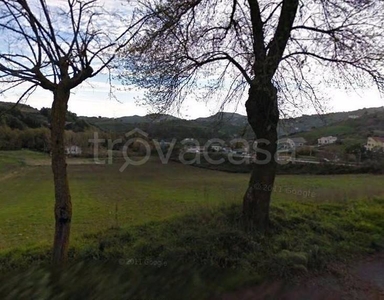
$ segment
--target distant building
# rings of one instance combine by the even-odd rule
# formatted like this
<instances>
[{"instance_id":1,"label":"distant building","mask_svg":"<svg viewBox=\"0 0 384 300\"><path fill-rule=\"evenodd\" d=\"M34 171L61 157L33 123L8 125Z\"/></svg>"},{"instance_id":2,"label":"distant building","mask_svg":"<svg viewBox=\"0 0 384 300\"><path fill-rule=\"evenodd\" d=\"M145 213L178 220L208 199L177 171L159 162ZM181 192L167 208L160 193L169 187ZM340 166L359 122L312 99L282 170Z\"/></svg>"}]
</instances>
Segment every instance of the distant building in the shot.
<instances>
[{"instance_id":1,"label":"distant building","mask_svg":"<svg viewBox=\"0 0 384 300\"><path fill-rule=\"evenodd\" d=\"M67 155L80 155L82 154L82 150L81 147L74 145L70 145L72 146L66 146L65 151Z\"/></svg>"},{"instance_id":2,"label":"distant building","mask_svg":"<svg viewBox=\"0 0 384 300\"><path fill-rule=\"evenodd\" d=\"M355 115L349 115L348 118L351 119L357 119L361 116Z\"/></svg>"},{"instance_id":3,"label":"distant building","mask_svg":"<svg viewBox=\"0 0 384 300\"><path fill-rule=\"evenodd\" d=\"M222 150L224 148L222 146L218 145L212 145L211 148L213 151L218 152Z\"/></svg>"},{"instance_id":4,"label":"distant building","mask_svg":"<svg viewBox=\"0 0 384 300\"><path fill-rule=\"evenodd\" d=\"M218 152L222 152L225 146L225 143L222 141L218 141L214 139L212 140L208 140L205 147L206 148L205 150L209 151Z\"/></svg>"},{"instance_id":5,"label":"distant building","mask_svg":"<svg viewBox=\"0 0 384 300\"><path fill-rule=\"evenodd\" d=\"M205 152L205 147L201 146L188 146L185 148L185 152L188 153L200 153Z\"/></svg>"},{"instance_id":6,"label":"distant building","mask_svg":"<svg viewBox=\"0 0 384 300\"><path fill-rule=\"evenodd\" d=\"M370 151L373 151L380 150L384 151L384 138L382 137L368 137L367 142L367 143L365 146L366 149Z\"/></svg>"},{"instance_id":7,"label":"distant building","mask_svg":"<svg viewBox=\"0 0 384 300\"><path fill-rule=\"evenodd\" d=\"M248 150L245 148L235 148L237 149L233 149L232 152L234 154L240 155L244 155L248 154Z\"/></svg>"},{"instance_id":8,"label":"distant building","mask_svg":"<svg viewBox=\"0 0 384 300\"><path fill-rule=\"evenodd\" d=\"M278 150L288 150L293 149L295 148L295 144L291 139L283 138L278 140Z\"/></svg>"},{"instance_id":9,"label":"distant building","mask_svg":"<svg viewBox=\"0 0 384 300\"><path fill-rule=\"evenodd\" d=\"M283 138L278 140L278 148L281 149L293 149L304 146L307 142L304 138L300 137L297 137L293 138Z\"/></svg>"},{"instance_id":10,"label":"distant building","mask_svg":"<svg viewBox=\"0 0 384 300\"><path fill-rule=\"evenodd\" d=\"M291 139L294 143L296 148L299 147L304 146L307 142L304 138L300 137L295 137L297 138L291 138Z\"/></svg>"},{"instance_id":11,"label":"distant building","mask_svg":"<svg viewBox=\"0 0 384 300\"><path fill-rule=\"evenodd\" d=\"M322 137L318 139L318 144L319 146L324 145L332 144L336 142L338 138L333 136L329 136L325 137Z\"/></svg>"}]
</instances>

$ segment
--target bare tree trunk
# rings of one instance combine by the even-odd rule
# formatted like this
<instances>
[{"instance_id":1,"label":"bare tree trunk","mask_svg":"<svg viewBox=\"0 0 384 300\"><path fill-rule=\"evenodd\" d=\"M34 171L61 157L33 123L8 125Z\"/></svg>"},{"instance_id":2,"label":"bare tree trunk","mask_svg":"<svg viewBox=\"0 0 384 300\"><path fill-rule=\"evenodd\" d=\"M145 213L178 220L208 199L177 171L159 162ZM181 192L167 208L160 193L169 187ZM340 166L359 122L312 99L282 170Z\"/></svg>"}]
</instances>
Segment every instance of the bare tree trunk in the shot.
<instances>
[{"instance_id":1,"label":"bare tree trunk","mask_svg":"<svg viewBox=\"0 0 384 300\"><path fill-rule=\"evenodd\" d=\"M71 219L72 217L72 207L67 175L67 170L65 149L64 140L67 105L70 94L69 89L59 88L54 91L54 100L52 106L51 137L52 163L52 169L54 177L55 201L55 206L54 210L55 218L55 229L53 251L53 263L56 265L60 265L64 264L67 258L69 243Z\"/></svg>"},{"instance_id":2,"label":"bare tree trunk","mask_svg":"<svg viewBox=\"0 0 384 300\"><path fill-rule=\"evenodd\" d=\"M275 156L277 149L277 126L279 118L279 113L277 103L277 92L272 83L257 86L251 85L249 92L249 97L246 103L247 114L249 123L256 135L257 140L259 141L258 145L257 162L253 164L252 173L248 188L243 199L243 215L245 228L248 230L255 230L264 233L268 230L269 220L269 211L271 198L276 172L276 165ZM260 141L262 138L266 142Z\"/></svg>"}]
</instances>

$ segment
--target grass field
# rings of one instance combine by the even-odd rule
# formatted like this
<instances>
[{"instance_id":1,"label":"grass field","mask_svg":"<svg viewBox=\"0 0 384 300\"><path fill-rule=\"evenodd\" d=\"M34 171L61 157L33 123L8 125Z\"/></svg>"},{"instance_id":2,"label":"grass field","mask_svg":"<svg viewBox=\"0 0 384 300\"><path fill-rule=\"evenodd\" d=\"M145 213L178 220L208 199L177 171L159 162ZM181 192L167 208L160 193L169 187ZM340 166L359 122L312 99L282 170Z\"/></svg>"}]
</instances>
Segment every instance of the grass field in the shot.
<instances>
[{"instance_id":1,"label":"grass field","mask_svg":"<svg viewBox=\"0 0 384 300\"><path fill-rule=\"evenodd\" d=\"M130 166L123 172L118 172L122 162L106 165L90 164L89 160L69 159L68 165L74 212L73 217L70 256L72 265L52 280L50 269L40 268L50 262L50 246L53 235L53 187L49 156L28 151L0 152L0 283L0 298L5 299L149 299L209 299L214 295L249 285L255 285L269 278L286 278L324 270L330 262L350 261L357 257L384 250L384 176L363 175L315 176L278 176L275 184L271 214L271 232L265 237L253 232L244 232L241 225L241 200L250 175L219 172L172 163L164 165L154 158L142 166Z\"/></svg>"},{"instance_id":2,"label":"grass field","mask_svg":"<svg viewBox=\"0 0 384 300\"><path fill-rule=\"evenodd\" d=\"M118 172L121 164L117 162L112 165L68 165L74 212L73 219L72 244L81 243L81 237L86 233L96 232L112 227L126 227L164 219L202 208L214 208L223 204L240 203L248 180L248 174L232 174L201 169L174 163L163 165L155 159L141 166L130 166L123 172ZM37 244L48 244L53 239L53 186L50 165L30 166L35 161L49 161L49 156L28 151L0 152L0 182L2 187L0 191L0 251L12 247L22 247ZM309 202L341 202L384 195L384 176L362 175L344 175L342 176L281 176L277 178L273 199L274 203L290 201Z\"/></svg>"}]
</instances>

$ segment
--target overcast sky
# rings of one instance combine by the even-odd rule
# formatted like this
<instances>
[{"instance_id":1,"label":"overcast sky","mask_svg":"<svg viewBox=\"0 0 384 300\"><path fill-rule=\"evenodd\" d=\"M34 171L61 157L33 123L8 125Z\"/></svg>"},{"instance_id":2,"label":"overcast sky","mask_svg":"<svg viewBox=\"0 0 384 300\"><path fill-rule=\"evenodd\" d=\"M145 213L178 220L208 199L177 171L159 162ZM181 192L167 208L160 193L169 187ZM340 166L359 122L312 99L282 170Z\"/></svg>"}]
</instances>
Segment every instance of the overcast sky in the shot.
<instances>
[{"instance_id":1,"label":"overcast sky","mask_svg":"<svg viewBox=\"0 0 384 300\"><path fill-rule=\"evenodd\" d=\"M149 108L144 107L137 103L139 99L143 97L143 91L136 88L130 88L117 81L113 81L113 96L110 95L110 87L106 75L101 75L87 81L72 91L71 97L69 103L69 110L81 116L95 116L116 117L136 115L144 115L150 112ZM384 106L384 100L375 89L370 90L358 91L358 93L351 93L331 88L325 93L329 100L324 105L326 112L330 112L351 111L363 108ZM191 119L208 116L214 114L220 110L220 101L213 101L209 103L199 102L189 98L183 105L179 113L176 111L169 112L176 116ZM52 93L39 88L28 100L26 104L39 109L43 107L50 107L52 102ZM229 105L224 108L224 111L235 112L246 115L243 101L237 105ZM12 93L8 93L6 97L1 96L0 101L16 102L19 92ZM294 111L295 116L303 114L312 114L316 113L314 109L308 108L300 108Z\"/></svg>"},{"instance_id":2,"label":"overcast sky","mask_svg":"<svg viewBox=\"0 0 384 300\"><path fill-rule=\"evenodd\" d=\"M148 108L138 105L137 100L143 97L144 91L135 88L123 86L119 81L113 81L113 95L110 95L110 86L107 75L100 75L90 79L71 92L71 97L69 103L69 110L81 116L95 116L116 117L136 115L144 115L149 112ZM384 100L375 89L369 90L359 91L359 93L348 93L342 90L330 89L323 91L329 100L324 106L326 112L350 111L366 107L373 107L384 106ZM185 101L178 113L175 111L169 113L176 116L189 119L208 116L214 114L220 110L220 99L209 103L197 102L192 98ZM50 107L52 102L52 93L39 88L28 100L26 104L37 108ZM245 115L244 100L237 105L227 105L223 111L235 112ZM0 96L0 101L16 102L21 91L20 89L12 93ZM303 114L312 114L317 112L313 108L308 107L306 108L299 108L293 111L295 117ZM65 4L66 2L54 0L50 0L49 3L60 4ZM117 2L113 1L104 0L106 3L113 4L114 9ZM6 45L0 45L0 50L5 49ZM102 26L106 26L104 21ZM120 10L124 8L119 7Z\"/></svg>"}]
</instances>

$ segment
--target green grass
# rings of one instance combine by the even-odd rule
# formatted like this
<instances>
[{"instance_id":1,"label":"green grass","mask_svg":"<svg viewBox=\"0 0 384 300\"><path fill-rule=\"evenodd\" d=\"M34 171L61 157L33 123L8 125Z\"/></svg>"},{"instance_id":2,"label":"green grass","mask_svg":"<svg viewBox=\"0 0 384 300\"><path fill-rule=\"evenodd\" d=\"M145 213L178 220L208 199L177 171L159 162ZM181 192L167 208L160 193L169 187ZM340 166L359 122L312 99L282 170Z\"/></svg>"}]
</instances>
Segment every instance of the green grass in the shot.
<instances>
[{"instance_id":1,"label":"green grass","mask_svg":"<svg viewBox=\"0 0 384 300\"><path fill-rule=\"evenodd\" d=\"M73 266L52 280L49 269L36 268L49 262L51 241L53 236L53 186L50 166L23 166L22 161L40 154L26 152L0 153L0 157L18 171L12 177L2 178L0 196L0 269L7 279L7 284L0 287L0 298L7 299L4 295L24 300L22 294L43 296L39 299L60 299L53 296L64 292L64 298L125 299L203 299L218 293L247 285L254 285L267 278L290 277L324 269L331 261L349 261L355 257L382 250L384 246L384 195L383 176L365 175L314 176L277 176L271 212L271 231L267 237L243 231L240 220L242 197L250 175L219 172L172 163L163 165L155 159L139 167L129 166L123 173L119 172L120 163L109 165L68 165L74 212L70 255ZM12 275L12 269L26 270ZM0 176L10 172L3 169Z\"/></svg>"},{"instance_id":2,"label":"green grass","mask_svg":"<svg viewBox=\"0 0 384 300\"><path fill-rule=\"evenodd\" d=\"M214 208L222 204L240 203L249 178L248 174L233 174L190 167L175 163L163 165L157 161L153 160L142 166L130 166L123 172L118 172L121 164L107 165L68 165L74 213L73 217L72 244L82 244L82 234L96 232L111 227L127 227L165 219L201 208ZM0 251L12 247L50 244L53 237L53 182L50 166L20 167L12 177L3 179L0 197ZM272 201L319 202L343 201L384 195L383 176L363 175L347 175L343 176L278 176ZM14 153L1 153L1 157L11 158L15 161L36 157L40 159L41 154L22 151Z\"/></svg>"},{"instance_id":3,"label":"green grass","mask_svg":"<svg viewBox=\"0 0 384 300\"><path fill-rule=\"evenodd\" d=\"M84 233L98 231L110 226L127 226L141 224L155 220L159 220L189 211L196 208L216 205L238 199L238 194L243 192L246 185L246 176L240 176L236 178L227 177L225 173L218 173L186 167L175 163L165 167L156 161L140 167L130 167L122 173L118 172L120 165L69 165L70 182L73 204L73 242ZM50 166L39 167L28 167L16 176L3 181L7 188L0 191L0 197L2 201L0 205L0 248L4 249L15 246L30 245L34 242L41 243L49 243L52 238L53 210L53 184Z\"/></svg>"},{"instance_id":4,"label":"green grass","mask_svg":"<svg viewBox=\"0 0 384 300\"><path fill-rule=\"evenodd\" d=\"M89 234L84 237L85 241L84 246L71 249L71 266L58 275L45 268L33 266L37 262L48 263L49 249L40 249L11 252L0 256L0 266L7 271L7 283L0 287L0 296L4 299L27 299L25 295L42 297L39 299L61 299L57 296L58 290L65 299L208 299L215 295L238 288L257 284L265 280L287 279L325 270L330 262L352 262L360 256L384 250L384 198L374 198L370 200L357 200L346 203L295 203L284 201L272 206L270 233L264 237L252 232L244 232L240 223L241 206L237 204L214 209L202 209L196 212L162 221L148 223L128 228L111 228L97 234ZM11 274L8 270L22 265L24 272Z\"/></svg>"},{"instance_id":5,"label":"green grass","mask_svg":"<svg viewBox=\"0 0 384 300\"><path fill-rule=\"evenodd\" d=\"M17 167L24 166L28 160L46 159L50 157L46 154L32 151L28 150L22 150L18 151L0 151L0 176L3 175L12 169L14 169Z\"/></svg>"},{"instance_id":6,"label":"green grass","mask_svg":"<svg viewBox=\"0 0 384 300\"><path fill-rule=\"evenodd\" d=\"M314 129L308 132L304 132L299 135L300 136L304 137L308 142L317 142L317 139L324 136L346 136L350 136L354 134L356 129L347 122L342 122L342 123Z\"/></svg>"}]
</instances>

